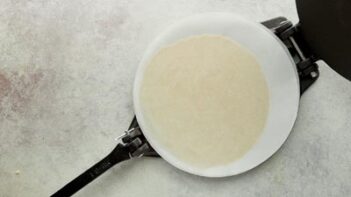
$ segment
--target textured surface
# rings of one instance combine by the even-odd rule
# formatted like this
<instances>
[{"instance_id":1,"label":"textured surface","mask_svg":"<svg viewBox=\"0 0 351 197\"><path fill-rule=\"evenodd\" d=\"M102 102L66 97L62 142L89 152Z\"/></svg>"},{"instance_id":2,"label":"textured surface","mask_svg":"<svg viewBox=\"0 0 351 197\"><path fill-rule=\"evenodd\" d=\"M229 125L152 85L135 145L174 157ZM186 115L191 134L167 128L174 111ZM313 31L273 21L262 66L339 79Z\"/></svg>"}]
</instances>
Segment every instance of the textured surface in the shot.
<instances>
[{"instance_id":1,"label":"textured surface","mask_svg":"<svg viewBox=\"0 0 351 197\"><path fill-rule=\"evenodd\" d=\"M176 1L156 0L152 1L120 0L97 1L81 0L72 1L66 0L47 1L43 0L24 1L16 0L0 0L0 196L48 196L108 153L115 145L114 137L118 135L127 127L133 116L132 101L132 84L137 65L148 43L165 27L176 20L195 13L214 11L227 11L237 13L256 21L261 21L277 16L284 15L296 23L297 17L293 0L274 1L270 0L182 0ZM161 159L143 158L116 166L76 195L81 196L257 196L347 196L351 194L351 115L351 83L338 75L325 65L321 63L321 78L302 97L297 122L289 138L282 148L269 160L257 168L242 175L221 179L209 179L190 175L173 168Z\"/></svg>"},{"instance_id":2,"label":"textured surface","mask_svg":"<svg viewBox=\"0 0 351 197\"><path fill-rule=\"evenodd\" d=\"M233 162L240 159L251 150L261 136L268 119L268 112L270 103L269 92L263 69L256 58L245 48L230 38L222 36L204 35L190 37L176 42L161 50L153 56L145 68L141 83L140 94L136 96L135 110L138 111L138 104L144 115L140 116L136 113L140 125L146 136L152 136L156 139L150 143L166 161L171 162L177 167L191 173L206 176L222 176L217 172L224 172L223 168L214 172L213 168L228 165ZM180 161L183 165L175 165L174 160ZM228 170L236 167L222 167ZM160 151L160 146L165 152ZM158 142L159 146L152 142ZM246 169L240 169L241 173ZM145 118L144 122L139 121Z\"/></svg>"}]
</instances>

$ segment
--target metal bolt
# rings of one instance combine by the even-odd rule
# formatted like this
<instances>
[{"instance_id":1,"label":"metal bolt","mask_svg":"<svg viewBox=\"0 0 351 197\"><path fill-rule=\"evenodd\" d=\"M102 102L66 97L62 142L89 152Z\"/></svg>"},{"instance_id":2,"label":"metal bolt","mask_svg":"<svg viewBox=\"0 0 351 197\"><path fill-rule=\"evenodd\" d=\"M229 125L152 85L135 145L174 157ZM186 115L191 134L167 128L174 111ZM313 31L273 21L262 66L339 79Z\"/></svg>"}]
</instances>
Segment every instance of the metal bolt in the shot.
<instances>
[{"instance_id":1,"label":"metal bolt","mask_svg":"<svg viewBox=\"0 0 351 197\"><path fill-rule=\"evenodd\" d=\"M316 78L318 75L318 73L314 71L313 70L310 74L312 78Z\"/></svg>"}]
</instances>

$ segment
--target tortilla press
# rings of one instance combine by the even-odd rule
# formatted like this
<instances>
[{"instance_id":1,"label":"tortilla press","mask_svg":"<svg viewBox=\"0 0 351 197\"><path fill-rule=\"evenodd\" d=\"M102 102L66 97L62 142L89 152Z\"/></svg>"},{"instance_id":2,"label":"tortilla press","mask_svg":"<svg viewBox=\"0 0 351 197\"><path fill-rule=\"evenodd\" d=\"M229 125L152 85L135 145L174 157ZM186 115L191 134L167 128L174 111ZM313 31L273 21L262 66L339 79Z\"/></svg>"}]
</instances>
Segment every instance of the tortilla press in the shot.
<instances>
[{"instance_id":1,"label":"tortilla press","mask_svg":"<svg viewBox=\"0 0 351 197\"><path fill-rule=\"evenodd\" d=\"M290 21L283 17L278 17L261 23L278 37L285 45L295 63L300 85L300 94L302 94L319 78L318 60L323 60L333 69L341 75L351 81L351 56L349 47L351 46L351 2L347 0L339 0L335 1L329 0L296 0L297 8L299 19L299 24L293 25ZM144 156L153 157L159 157L158 153L152 148L140 129L137 119L134 117L128 129L123 135L118 138L119 142L116 147L110 154L83 173L52 195L53 196L70 196L88 184L107 170L118 163L132 158Z\"/></svg>"}]
</instances>

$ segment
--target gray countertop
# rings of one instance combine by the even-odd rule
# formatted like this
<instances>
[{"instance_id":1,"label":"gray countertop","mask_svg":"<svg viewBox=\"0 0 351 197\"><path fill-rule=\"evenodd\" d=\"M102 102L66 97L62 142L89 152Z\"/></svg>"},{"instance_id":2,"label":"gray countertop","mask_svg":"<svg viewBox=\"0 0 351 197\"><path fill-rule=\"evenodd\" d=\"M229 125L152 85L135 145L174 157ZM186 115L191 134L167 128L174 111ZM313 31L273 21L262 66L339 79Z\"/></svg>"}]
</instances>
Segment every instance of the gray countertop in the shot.
<instances>
[{"instance_id":1,"label":"gray countertop","mask_svg":"<svg viewBox=\"0 0 351 197\"><path fill-rule=\"evenodd\" d=\"M150 1L124 0L92 1L88 0L36 0L30 1L0 0L0 196L48 196L106 155L116 144L115 138L127 128L133 116L132 101L132 85L138 63L149 42L163 29L172 22L195 13L222 11L237 13L255 21L262 21L278 16L285 16L294 22L298 22L294 0L179 0L175 1L157 0ZM351 83L337 74L321 61L320 66L321 74L320 79L302 96L297 121L287 141L276 154L260 166L246 173L228 178L212 179L190 175L173 167L161 159L149 158L140 158L117 165L78 193L77 196L224 196L351 196Z\"/></svg>"}]
</instances>

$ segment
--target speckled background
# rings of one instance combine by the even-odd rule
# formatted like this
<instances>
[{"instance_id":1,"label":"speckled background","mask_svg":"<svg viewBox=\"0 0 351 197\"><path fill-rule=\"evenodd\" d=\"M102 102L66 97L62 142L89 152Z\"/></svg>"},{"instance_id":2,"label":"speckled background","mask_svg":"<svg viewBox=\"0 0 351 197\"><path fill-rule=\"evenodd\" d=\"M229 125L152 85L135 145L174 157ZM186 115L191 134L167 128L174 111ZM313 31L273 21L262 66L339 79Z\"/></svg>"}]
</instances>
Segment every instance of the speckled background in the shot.
<instances>
[{"instance_id":1,"label":"speckled background","mask_svg":"<svg viewBox=\"0 0 351 197\"><path fill-rule=\"evenodd\" d=\"M154 0L150 1L126 0L108 0L104 1L78 0L0 0L0 196L6 197L19 196L48 196L106 155L117 144L113 139L126 129L133 116L132 101L132 85L137 65L148 43L163 29L172 22L195 13L215 11L225 11L240 14L255 21L261 21L282 15L287 17L294 22L298 22L294 0ZM269 160L253 170L241 175L222 179L211 179L194 176L178 170L161 159L142 158L126 162L111 169L76 195L83 196L213 196L351 196L351 83L338 75L327 66L321 62L321 77L302 97L297 122L289 138L282 148Z\"/></svg>"}]
</instances>

